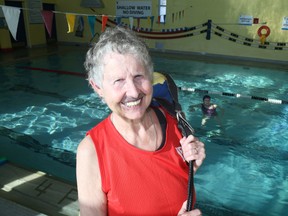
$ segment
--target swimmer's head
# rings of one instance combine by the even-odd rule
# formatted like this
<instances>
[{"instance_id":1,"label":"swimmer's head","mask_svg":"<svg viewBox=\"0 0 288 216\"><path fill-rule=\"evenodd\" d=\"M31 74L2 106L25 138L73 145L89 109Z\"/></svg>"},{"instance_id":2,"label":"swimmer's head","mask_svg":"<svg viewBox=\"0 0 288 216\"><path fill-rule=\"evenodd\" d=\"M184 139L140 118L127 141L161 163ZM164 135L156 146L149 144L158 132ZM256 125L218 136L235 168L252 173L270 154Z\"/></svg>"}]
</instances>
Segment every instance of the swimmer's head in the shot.
<instances>
[{"instance_id":1,"label":"swimmer's head","mask_svg":"<svg viewBox=\"0 0 288 216\"><path fill-rule=\"evenodd\" d=\"M208 99L210 102L211 98L209 95L204 95L203 100L204 103L205 99Z\"/></svg>"}]
</instances>

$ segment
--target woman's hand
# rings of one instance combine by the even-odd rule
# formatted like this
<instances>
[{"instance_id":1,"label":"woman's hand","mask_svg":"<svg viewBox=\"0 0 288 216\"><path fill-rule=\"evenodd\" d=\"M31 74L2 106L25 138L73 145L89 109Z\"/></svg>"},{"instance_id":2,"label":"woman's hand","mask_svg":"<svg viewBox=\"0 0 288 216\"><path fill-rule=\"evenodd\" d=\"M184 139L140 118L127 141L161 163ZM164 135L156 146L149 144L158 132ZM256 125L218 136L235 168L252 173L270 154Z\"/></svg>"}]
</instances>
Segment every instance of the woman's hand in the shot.
<instances>
[{"instance_id":1,"label":"woman's hand","mask_svg":"<svg viewBox=\"0 0 288 216\"><path fill-rule=\"evenodd\" d=\"M187 199L183 204L180 210L181 211L179 211L177 216L202 216L202 214L200 210L199 209L195 209L191 211L188 212L186 211Z\"/></svg>"},{"instance_id":2,"label":"woman's hand","mask_svg":"<svg viewBox=\"0 0 288 216\"><path fill-rule=\"evenodd\" d=\"M181 147L182 145L183 155L184 157L187 162L192 161L190 160L195 160L194 167L194 173L200 167L204 160L206 156L205 152L204 143L200 142L197 138L192 135L190 135L186 138L187 137L183 137L180 141Z\"/></svg>"}]
</instances>

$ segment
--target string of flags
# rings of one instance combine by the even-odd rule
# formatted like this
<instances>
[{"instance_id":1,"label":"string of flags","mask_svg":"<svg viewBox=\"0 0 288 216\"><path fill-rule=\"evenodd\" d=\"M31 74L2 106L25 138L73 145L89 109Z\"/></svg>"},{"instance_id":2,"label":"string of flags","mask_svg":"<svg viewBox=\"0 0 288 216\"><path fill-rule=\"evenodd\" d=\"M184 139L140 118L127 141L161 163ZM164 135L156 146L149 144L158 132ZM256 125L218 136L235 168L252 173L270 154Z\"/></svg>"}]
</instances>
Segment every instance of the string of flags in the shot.
<instances>
[{"instance_id":1,"label":"string of flags","mask_svg":"<svg viewBox=\"0 0 288 216\"><path fill-rule=\"evenodd\" d=\"M95 31L94 28L96 20L96 17L102 17L102 31L104 31L106 26L106 24L110 15L100 15L82 14L63 12L55 11L41 10L40 13L42 17L46 29L50 37L51 37L54 14L58 13L59 14L65 14L67 23L68 29L67 33L71 33L75 31L75 23L77 20L77 27L76 36L80 36L83 37L84 25L84 21L83 16L88 18L88 21L92 35L93 36L95 35ZM4 15L8 28L12 35L15 40L17 40L16 36L18 27L19 19L21 11L19 10L32 10L34 9L23 8L8 6L0 5Z\"/></svg>"},{"instance_id":2,"label":"string of flags","mask_svg":"<svg viewBox=\"0 0 288 216\"><path fill-rule=\"evenodd\" d=\"M147 19L148 25L153 30L154 16L142 17L141 18L137 17L122 17L110 15L105 15L85 14L65 12L56 11L40 10L42 11L36 10L40 13L46 29L50 37L52 36L52 30L53 24L54 14L64 14L67 22L67 29L68 27L67 33L71 33L75 32L75 36L83 37L84 27L84 18L82 17L87 17L88 22L92 36L93 38L95 34L95 28L94 30L96 19L97 17L101 17L102 21L102 26L101 31L103 32L105 30L107 22L110 16L115 19L117 25L121 24L121 18L129 18L129 26L132 30L134 27L134 19L137 19L136 30L139 31L140 29L140 19ZM21 10L30 10L35 12L35 9L23 8L1 5L0 6L4 15L8 28L12 35L15 40L16 40L18 26ZM184 10L182 10L171 14L172 22L179 20L184 17ZM159 25L161 19L166 23L166 15L159 15L157 20Z\"/></svg>"},{"instance_id":3,"label":"string of flags","mask_svg":"<svg viewBox=\"0 0 288 216\"><path fill-rule=\"evenodd\" d=\"M129 18L129 25L132 30L134 22L135 17L122 17L110 15L103 15L85 14L65 12L55 11L42 10L38 13L40 13L46 29L51 38L53 24L54 14L64 14L67 22L67 29L68 27L67 33L71 33L75 32L75 36L83 37L84 27L84 18L82 17L87 17L88 22L92 36L92 38L95 34L95 28L94 30L96 19L97 17L101 17L102 21L102 26L101 30L104 31L106 27L107 22L110 17L114 18L117 24L117 25L121 24L121 18ZM17 40L16 36L17 34L18 25L21 11L19 10L31 10L35 11L34 9L14 7L10 6L0 5L4 15L8 28L12 35L15 40ZM153 16L143 18L147 19L148 24L153 30L154 16ZM137 22L137 30L140 31L140 19L144 19L142 18L136 18ZM158 16L158 20L167 17L161 17L163 16Z\"/></svg>"}]
</instances>

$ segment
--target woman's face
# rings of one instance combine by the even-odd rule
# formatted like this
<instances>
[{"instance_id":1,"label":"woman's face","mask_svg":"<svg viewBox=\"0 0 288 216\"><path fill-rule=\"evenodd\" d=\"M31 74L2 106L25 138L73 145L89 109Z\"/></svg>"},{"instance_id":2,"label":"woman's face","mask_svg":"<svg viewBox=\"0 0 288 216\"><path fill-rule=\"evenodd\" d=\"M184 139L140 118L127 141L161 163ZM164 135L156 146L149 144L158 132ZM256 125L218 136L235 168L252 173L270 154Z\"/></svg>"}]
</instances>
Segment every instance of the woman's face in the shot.
<instances>
[{"instance_id":1,"label":"woman's face","mask_svg":"<svg viewBox=\"0 0 288 216\"><path fill-rule=\"evenodd\" d=\"M203 101L205 106L209 106L210 104L210 99L209 98L205 98L204 101Z\"/></svg>"},{"instance_id":2,"label":"woman's face","mask_svg":"<svg viewBox=\"0 0 288 216\"><path fill-rule=\"evenodd\" d=\"M142 118L147 108L150 104L152 97L153 90L151 78L149 77L148 73L145 68L141 62L137 60L135 56L128 54L124 55L116 53L107 54L104 58L104 74L102 83L102 87L98 89L97 93L103 98L113 113L125 119L132 120L136 120Z\"/></svg>"}]
</instances>

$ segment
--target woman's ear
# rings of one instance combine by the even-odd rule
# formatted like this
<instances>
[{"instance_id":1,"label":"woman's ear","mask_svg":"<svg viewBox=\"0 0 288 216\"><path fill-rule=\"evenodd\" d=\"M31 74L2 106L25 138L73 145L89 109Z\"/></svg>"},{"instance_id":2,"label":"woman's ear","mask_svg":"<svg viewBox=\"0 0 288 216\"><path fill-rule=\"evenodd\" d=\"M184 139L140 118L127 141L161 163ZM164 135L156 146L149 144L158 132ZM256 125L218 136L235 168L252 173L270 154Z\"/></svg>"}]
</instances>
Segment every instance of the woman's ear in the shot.
<instances>
[{"instance_id":1,"label":"woman's ear","mask_svg":"<svg viewBox=\"0 0 288 216\"><path fill-rule=\"evenodd\" d=\"M93 80L89 80L89 82L93 89L99 96L100 97L102 98L102 94L103 96L102 91L102 90Z\"/></svg>"}]
</instances>

